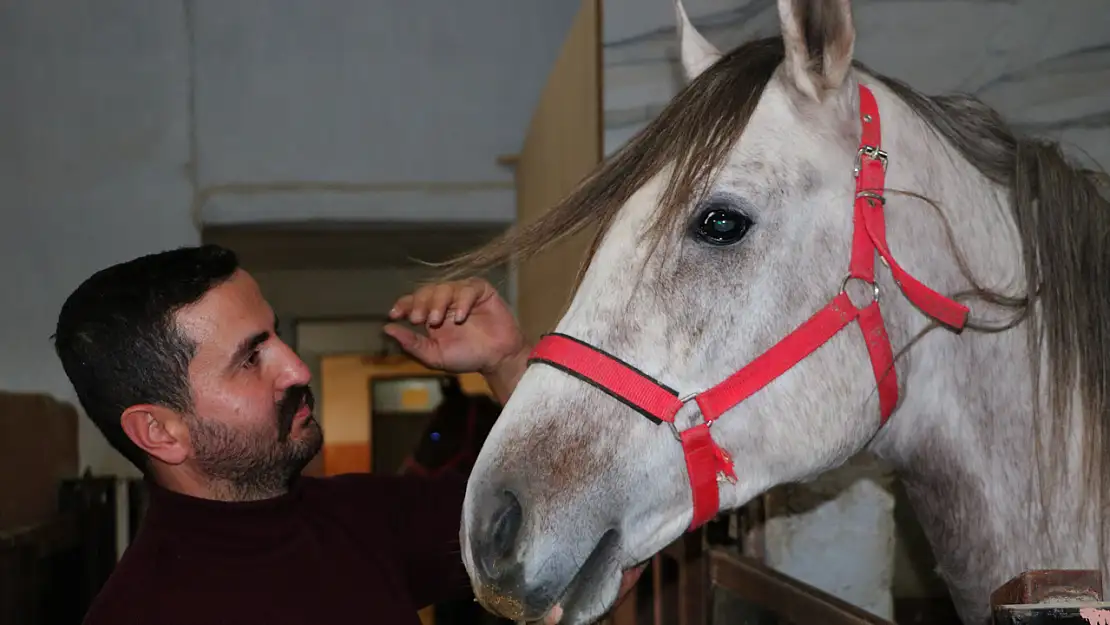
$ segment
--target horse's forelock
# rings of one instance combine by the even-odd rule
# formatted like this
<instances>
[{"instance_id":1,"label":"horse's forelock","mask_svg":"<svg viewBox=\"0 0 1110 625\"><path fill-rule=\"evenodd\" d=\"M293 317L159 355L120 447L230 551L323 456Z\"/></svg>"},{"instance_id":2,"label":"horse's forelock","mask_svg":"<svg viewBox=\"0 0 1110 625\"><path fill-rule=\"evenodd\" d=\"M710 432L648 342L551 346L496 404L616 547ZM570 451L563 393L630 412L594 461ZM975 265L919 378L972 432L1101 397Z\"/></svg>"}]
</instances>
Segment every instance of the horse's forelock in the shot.
<instances>
[{"instance_id":1,"label":"horse's forelock","mask_svg":"<svg viewBox=\"0 0 1110 625\"><path fill-rule=\"evenodd\" d=\"M597 228L579 272L578 281L591 261L610 224L632 195L670 165L675 174L669 179L647 236L653 248L682 218L689 203L702 195L743 131L774 72L784 58L782 39L775 37L751 41L723 56L721 60L683 88L661 113L585 179L568 196L533 222L512 228L489 244L439 265L447 271L437 279L451 279L481 273L512 260L523 261L588 228Z\"/></svg>"}]
</instances>

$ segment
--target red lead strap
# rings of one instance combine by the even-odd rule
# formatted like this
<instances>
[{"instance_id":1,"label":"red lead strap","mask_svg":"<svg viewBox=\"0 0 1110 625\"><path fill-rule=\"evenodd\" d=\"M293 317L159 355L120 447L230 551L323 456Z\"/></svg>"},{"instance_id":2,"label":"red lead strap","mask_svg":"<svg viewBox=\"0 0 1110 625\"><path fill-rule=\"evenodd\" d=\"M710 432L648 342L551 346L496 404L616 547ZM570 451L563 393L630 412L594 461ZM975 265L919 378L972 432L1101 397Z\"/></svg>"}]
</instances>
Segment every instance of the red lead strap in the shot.
<instances>
[{"instance_id":1,"label":"red lead strap","mask_svg":"<svg viewBox=\"0 0 1110 625\"><path fill-rule=\"evenodd\" d=\"M682 445L692 490L693 510L691 531L713 518L719 511L719 481L736 482L732 459L712 438L710 429L715 420L799 363L852 322L858 320L878 388L881 425L885 423L899 401L892 349L878 302L879 289L874 274L874 257L878 253L906 297L927 315L959 330L966 324L967 307L941 295L916 280L897 264L886 242L883 208L887 155L881 149L881 131L878 106L870 89L860 84L861 139L856 164L856 193L853 216L854 231L848 274L838 294L827 305L753 361L712 388L695 395L680 397L679 393L618 358L580 340L561 334L547 334L537 343L530 357L530 363L543 363L559 369L603 391L658 424L665 422ZM850 279L862 280L873 288L873 301L858 309L844 291ZM674 418L690 399L695 400L704 421L679 433Z\"/></svg>"}]
</instances>

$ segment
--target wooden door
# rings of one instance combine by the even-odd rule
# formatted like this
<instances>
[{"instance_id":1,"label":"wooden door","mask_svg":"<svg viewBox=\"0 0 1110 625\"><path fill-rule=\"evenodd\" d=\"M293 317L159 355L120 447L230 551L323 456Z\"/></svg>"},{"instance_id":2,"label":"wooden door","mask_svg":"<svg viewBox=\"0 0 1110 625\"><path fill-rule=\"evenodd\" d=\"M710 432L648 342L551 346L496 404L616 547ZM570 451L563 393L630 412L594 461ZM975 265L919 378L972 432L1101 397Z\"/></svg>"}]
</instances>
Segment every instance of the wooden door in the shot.
<instances>
[{"instance_id":1,"label":"wooden door","mask_svg":"<svg viewBox=\"0 0 1110 625\"><path fill-rule=\"evenodd\" d=\"M514 159L516 167L517 219L522 224L532 221L571 192L580 180L598 166L603 157L601 25L601 0L581 0L579 10L549 76L533 115L521 153ZM553 328L570 301L574 279L594 230L587 229L549 249L542 254L517 267L517 311L523 331L531 341Z\"/></svg>"}]
</instances>

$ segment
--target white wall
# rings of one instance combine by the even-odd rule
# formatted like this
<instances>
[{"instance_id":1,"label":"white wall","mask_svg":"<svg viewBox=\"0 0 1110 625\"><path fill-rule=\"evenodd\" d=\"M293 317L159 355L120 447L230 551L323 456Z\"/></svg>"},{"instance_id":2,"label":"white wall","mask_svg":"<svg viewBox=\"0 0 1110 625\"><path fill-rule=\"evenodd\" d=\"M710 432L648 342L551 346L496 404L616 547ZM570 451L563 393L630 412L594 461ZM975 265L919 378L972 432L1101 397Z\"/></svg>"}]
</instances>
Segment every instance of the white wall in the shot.
<instances>
[{"instance_id":1,"label":"white wall","mask_svg":"<svg viewBox=\"0 0 1110 625\"><path fill-rule=\"evenodd\" d=\"M1041 1L945 0L922 2L895 0L853 0L857 58L877 71L899 78L929 93L968 91L995 107L1024 130L1063 140L1110 170L1110 13L1104 0ZM679 88L673 0L606 0L604 34L606 153L610 153L651 120ZM721 49L730 49L747 40L779 32L775 0L685 0L692 21L707 38Z\"/></svg>"},{"instance_id":2,"label":"white wall","mask_svg":"<svg viewBox=\"0 0 1110 625\"><path fill-rule=\"evenodd\" d=\"M1105 0L932 1L853 0L857 57L877 70L931 93L955 90L971 92L1007 115L1021 129L1063 140L1071 154L1093 160L1110 170L1110 11ZM866 463L829 474L819 482L783 492L778 500L797 503L840 491L839 495L804 513L778 516L765 527L768 564L887 618L892 618L892 586L906 596L921 593L936 580L920 578L909 563L911 551L919 555L922 545L908 543L906 528L896 528L893 521L894 496L889 490L889 474ZM605 153L611 154L660 112L681 86L672 0L605 0L604 75ZM724 51L752 38L775 34L779 31L776 4L773 0L686 0L685 7L702 34Z\"/></svg>"},{"instance_id":3,"label":"white wall","mask_svg":"<svg viewBox=\"0 0 1110 625\"><path fill-rule=\"evenodd\" d=\"M4 292L0 315L0 388L48 392L71 402L76 399L49 342L63 299L95 269L145 253L198 242L199 235L190 214L187 42L184 13L179 3L126 0L68 3L39 0L0 3L0 170L4 220L0 229L0 292ZM79 449L82 463L99 472L113 472L128 466L82 418Z\"/></svg>"}]
</instances>

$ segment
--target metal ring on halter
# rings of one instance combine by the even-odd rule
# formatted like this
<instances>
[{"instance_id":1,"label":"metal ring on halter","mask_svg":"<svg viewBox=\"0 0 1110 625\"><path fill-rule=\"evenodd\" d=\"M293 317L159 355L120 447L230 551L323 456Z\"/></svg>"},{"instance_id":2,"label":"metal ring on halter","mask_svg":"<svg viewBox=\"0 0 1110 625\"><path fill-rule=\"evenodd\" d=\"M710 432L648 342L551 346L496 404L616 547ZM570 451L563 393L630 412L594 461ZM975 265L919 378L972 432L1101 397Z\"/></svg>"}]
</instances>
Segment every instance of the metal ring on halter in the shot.
<instances>
[{"instance_id":1,"label":"metal ring on halter","mask_svg":"<svg viewBox=\"0 0 1110 625\"><path fill-rule=\"evenodd\" d=\"M678 397L678 401L684 406L703 392L703 390L690 392ZM677 441L681 442L681 435L674 421L666 421L674 437ZM708 427L712 427L713 421L707 423ZM675 416L677 417L677 412Z\"/></svg>"},{"instance_id":2,"label":"metal ring on halter","mask_svg":"<svg viewBox=\"0 0 1110 625\"><path fill-rule=\"evenodd\" d=\"M877 200L880 204L885 205L885 197L879 193L874 192L866 190L861 190L856 195L856 199L865 198L872 200Z\"/></svg>"},{"instance_id":3,"label":"metal ring on halter","mask_svg":"<svg viewBox=\"0 0 1110 625\"><path fill-rule=\"evenodd\" d=\"M856 280L872 286L873 298L872 302L878 302L880 298L880 288L877 282L867 280L850 275L848 275L843 279L840 290L841 295L846 293L847 284L852 280Z\"/></svg>"}]
</instances>

